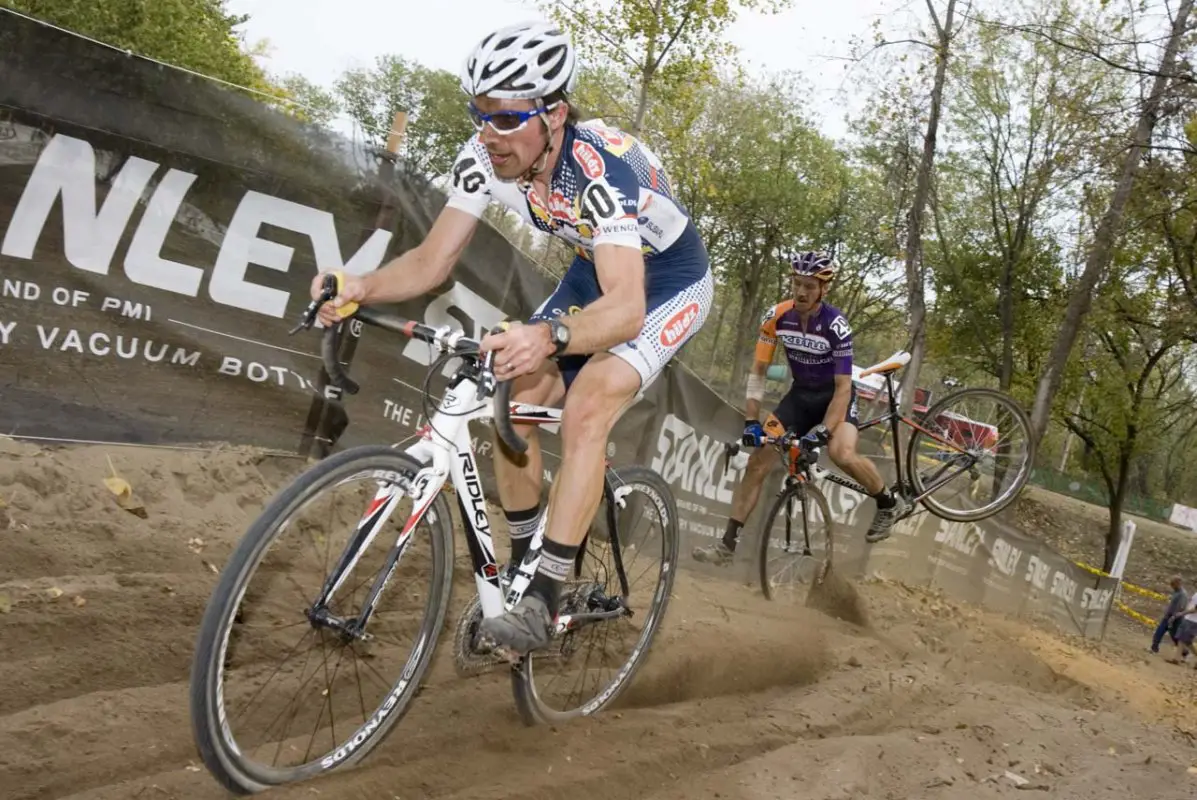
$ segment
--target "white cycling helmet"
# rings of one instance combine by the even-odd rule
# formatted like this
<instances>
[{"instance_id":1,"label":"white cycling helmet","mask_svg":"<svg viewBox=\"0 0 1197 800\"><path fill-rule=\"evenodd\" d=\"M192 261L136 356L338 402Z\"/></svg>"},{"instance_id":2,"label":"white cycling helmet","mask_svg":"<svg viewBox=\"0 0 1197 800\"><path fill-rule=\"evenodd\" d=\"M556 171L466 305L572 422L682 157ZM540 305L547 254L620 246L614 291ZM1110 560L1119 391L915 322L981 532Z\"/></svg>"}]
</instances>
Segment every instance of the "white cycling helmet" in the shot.
<instances>
[{"instance_id":1,"label":"white cycling helmet","mask_svg":"<svg viewBox=\"0 0 1197 800\"><path fill-rule=\"evenodd\" d=\"M464 63L460 77L463 90L471 97L485 95L500 99L539 99L560 91L572 93L576 79L574 49L568 37L554 24L537 21L504 27L485 36Z\"/></svg>"}]
</instances>

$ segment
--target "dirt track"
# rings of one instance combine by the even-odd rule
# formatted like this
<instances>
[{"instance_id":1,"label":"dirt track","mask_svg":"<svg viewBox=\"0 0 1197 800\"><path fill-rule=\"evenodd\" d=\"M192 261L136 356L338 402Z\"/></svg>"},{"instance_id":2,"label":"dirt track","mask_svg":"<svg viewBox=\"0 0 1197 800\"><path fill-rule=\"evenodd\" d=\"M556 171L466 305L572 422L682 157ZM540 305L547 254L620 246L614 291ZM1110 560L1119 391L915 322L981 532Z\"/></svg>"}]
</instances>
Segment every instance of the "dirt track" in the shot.
<instances>
[{"instance_id":1,"label":"dirt track","mask_svg":"<svg viewBox=\"0 0 1197 800\"><path fill-rule=\"evenodd\" d=\"M281 798L804 798L980 798L1017 795L1016 778L1050 798L1191 798L1197 787L1192 673L1143 657L1141 641L1087 645L898 586L873 584L863 588L871 625L858 628L805 609L779 608L748 587L683 573L654 653L617 710L561 728L526 728L516 719L505 674L458 679L443 646L430 679L410 714L361 768L266 795ZM114 448L47 449L0 439L0 795L3 800L225 797L196 759L187 717L187 678L196 626L219 566L262 502L301 462L232 450L206 454ZM101 481L111 474L106 455L146 508L144 520L120 508Z\"/></svg>"}]
</instances>

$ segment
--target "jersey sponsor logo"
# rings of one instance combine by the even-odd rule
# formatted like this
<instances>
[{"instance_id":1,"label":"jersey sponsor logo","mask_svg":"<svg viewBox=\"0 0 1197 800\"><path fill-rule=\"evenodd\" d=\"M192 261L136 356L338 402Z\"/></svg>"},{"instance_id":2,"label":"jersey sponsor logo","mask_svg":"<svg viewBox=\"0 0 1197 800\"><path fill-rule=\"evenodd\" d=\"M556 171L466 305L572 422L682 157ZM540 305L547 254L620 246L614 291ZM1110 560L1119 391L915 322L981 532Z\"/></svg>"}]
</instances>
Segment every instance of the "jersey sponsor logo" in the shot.
<instances>
[{"instance_id":1,"label":"jersey sponsor logo","mask_svg":"<svg viewBox=\"0 0 1197 800\"><path fill-rule=\"evenodd\" d=\"M664 238L664 231L647 216L641 216L638 220L638 224L644 227L656 236L660 238Z\"/></svg>"},{"instance_id":2,"label":"jersey sponsor logo","mask_svg":"<svg viewBox=\"0 0 1197 800\"><path fill-rule=\"evenodd\" d=\"M605 164L601 156L593 146L583 141L575 141L572 148L573 155L582 167L583 172L589 179L594 180L605 174Z\"/></svg>"},{"instance_id":3,"label":"jersey sponsor logo","mask_svg":"<svg viewBox=\"0 0 1197 800\"><path fill-rule=\"evenodd\" d=\"M622 146L625 142L626 136L616 129L597 127L591 129L608 144L614 147Z\"/></svg>"},{"instance_id":4,"label":"jersey sponsor logo","mask_svg":"<svg viewBox=\"0 0 1197 800\"><path fill-rule=\"evenodd\" d=\"M660 334L660 343L667 347L673 347L683 339L699 315L700 309L698 303L692 302L671 317L665 324Z\"/></svg>"},{"instance_id":5,"label":"jersey sponsor logo","mask_svg":"<svg viewBox=\"0 0 1197 800\"><path fill-rule=\"evenodd\" d=\"M614 129L606 128L595 128L594 131L604 141L606 148L612 155L621 156L628 152L636 141L631 136Z\"/></svg>"},{"instance_id":6,"label":"jersey sponsor logo","mask_svg":"<svg viewBox=\"0 0 1197 800\"><path fill-rule=\"evenodd\" d=\"M788 350L794 350L817 354L825 354L831 352L831 345L824 337L790 331L782 331L777 334Z\"/></svg>"},{"instance_id":7,"label":"jersey sponsor logo","mask_svg":"<svg viewBox=\"0 0 1197 800\"><path fill-rule=\"evenodd\" d=\"M612 222L603 222L601 226L600 233L605 236L631 234L639 235L639 227L634 219L625 219Z\"/></svg>"},{"instance_id":8,"label":"jersey sponsor logo","mask_svg":"<svg viewBox=\"0 0 1197 800\"><path fill-rule=\"evenodd\" d=\"M549 195L548 212L553 219L570 222L571 224L577 222L577 217L571 204L560 190L555 190Z\"/></svg>"},{"instance_id":9,"label":"jersey sponsor logo","mask_svg":"<svg viewBox=\"0 0 1197 800\"><path fill-rule=\"evenodd\" d=\"M541 202L535 191L528 191L527 197L529 210L533 217L539 220L547 226L551 224L551 216L549 211Z\"/></svg>"},{"instance_id":10,"label":"jersey sponsor logo","mask_svg":"<svg viewBox=\"0 0 1197 800\"><path fill-rule=\"evenodd\" d=\"M830 324L830 328L840 339L844 339L851 334L851 329L846 319L842 315L838 315Z\"/></svg>"},{"instance_id":11,"label":"jersey sponsor logo","mask_svg":"<svg viewBox=\"0 0 1197 800\"><path fill-rule=\"evenodd\" d=\"M765 310L760 319L760 327L765 325L774 317L776 310L776 306L770 307Z\"/></svg>"}]
</instances>

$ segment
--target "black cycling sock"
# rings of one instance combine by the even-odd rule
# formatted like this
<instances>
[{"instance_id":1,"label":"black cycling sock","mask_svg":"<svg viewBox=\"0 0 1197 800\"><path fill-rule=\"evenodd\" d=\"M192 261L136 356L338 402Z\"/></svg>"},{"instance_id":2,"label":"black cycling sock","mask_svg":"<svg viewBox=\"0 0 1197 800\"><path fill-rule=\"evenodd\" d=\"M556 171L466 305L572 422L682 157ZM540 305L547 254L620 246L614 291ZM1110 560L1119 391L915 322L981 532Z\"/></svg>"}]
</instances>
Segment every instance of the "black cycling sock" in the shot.
<instances>
[{"instance_id":1,"label":"black cycling sock","mask_svg":"<svg viewBox=\"0 0 1197 800\"><path fill-rule=\"evenodd\" d=\"M540 505L538 504L530 509L515 511L504 510L504 515L507 521L511 547L511 559L513 564L519 564L525 556L540 521Z\"/></svg>"},{"instance_id":2,"label":"black cycling sock","mask_svg":"<svg viewBox=\"0 0 1197 800\"><path fill-rule=\"evenodd\" d=\"M877 503L878 508L892 508L896 504L896 500L887 487L882 489L882 491L874 495L873 496Z\"/></svg>"},{"instance_id":3,"label":"black cycling sock","mask_svg":"<svg viewBox=\"0 0 1197 800\"><path fill-rule=\"evenodd\" d=\"M530 583L526 594L537 596L544 601L548 608L551 616L555 616L558 610L561 587L564 581L573 575L576 557L579 549L579 545L566 545L544 538L537 572Z\"/></svg>"},{"instance_id":4,"label":"black cycling sock","mask_svg":"<svg viewBox=\"0 0 1197 800\"><path fill-rule=\"evenodd\" d=\"M743 525L743 522L729 518L727 528L721 540L730 551L735 551L739 536L739 532Z\"/></svg>"}]
</instances>

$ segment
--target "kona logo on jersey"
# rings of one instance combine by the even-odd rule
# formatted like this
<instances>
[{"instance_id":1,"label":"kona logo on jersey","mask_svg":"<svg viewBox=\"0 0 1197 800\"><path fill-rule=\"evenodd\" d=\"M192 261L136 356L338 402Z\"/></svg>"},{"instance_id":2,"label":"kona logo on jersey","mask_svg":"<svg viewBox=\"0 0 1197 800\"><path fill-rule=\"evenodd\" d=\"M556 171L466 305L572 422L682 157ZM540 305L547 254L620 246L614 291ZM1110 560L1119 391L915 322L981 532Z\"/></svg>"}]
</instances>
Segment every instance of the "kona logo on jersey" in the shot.
<instances>
[{"instance_id":1,"label":"kona logo on jersey","mask_svg":"<svg viewBox=\"0 0 1197 800\"><path fill-rule=\"evenodd\" d=\"M682 340L697 318L700 310L697 303L691 303L684 308L667 321L660 334L660 342L667 347L672 347L676 345Z\"/></svg>"},{"instance_id":2,"label":"kona logo on jersey","mask_svg":"<svg viewBox=\"0 0 1197 800\"><path fill-rule=\"evenodd\" d=\"M572 150L574 157L582 167L584 174L592 180L599 178L605 173L605 164L601 156L595 148L587 142L575 141Z\"/></svg>"},{"instance_id":3,"label":"kona logo on jersey","mask_svg":"<svg viewBox=\"0 0 1197 800\"><path fill-rule=\"evenodd\" d=\"M778 337L788 350L796 350L811 353L828 353L831 349L831 345L824 337L797 332L787 331L778 332Z\"/></svg>"}]
</instances>

